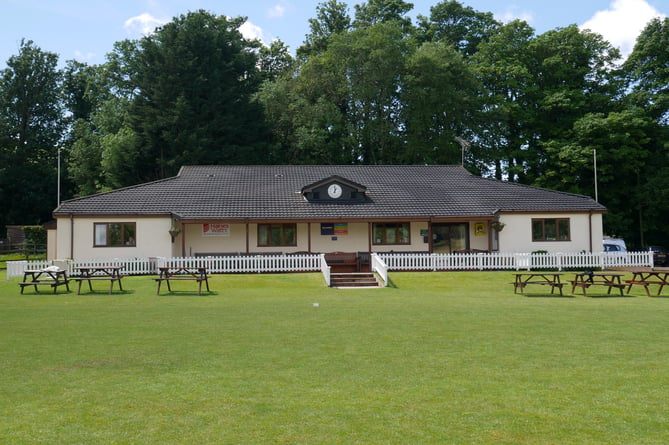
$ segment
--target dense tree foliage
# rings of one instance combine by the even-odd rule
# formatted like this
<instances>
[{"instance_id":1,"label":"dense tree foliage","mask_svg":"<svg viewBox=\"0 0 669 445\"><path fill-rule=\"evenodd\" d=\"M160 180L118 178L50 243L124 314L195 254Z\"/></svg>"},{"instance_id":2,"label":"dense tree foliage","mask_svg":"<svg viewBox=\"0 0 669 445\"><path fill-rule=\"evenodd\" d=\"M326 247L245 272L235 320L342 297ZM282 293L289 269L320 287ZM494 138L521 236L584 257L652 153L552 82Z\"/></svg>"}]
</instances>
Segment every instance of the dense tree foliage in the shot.
<instances>
[{"instance_id":1,"label":"dense tree foliage","mask_svg":"<svg viewBox=\"0 0 669 445\"><path fill-rule=\"evenodd\" d=\"M40 50L32 41L22 41L18 55L11 57L7 63L7 68L0 72L0 197L3 209L0 213L0 226L17 223L34 224L46 221L57 202L57 170L58 152L65 133L65 120L62 94L62 73L57 70L58 55Z\"/></svg>"},{"instance_id":2,"label":"dense tree foliage","mask_svg":"<svg viewBox=\"0 0 669 445\"><path fill-rule=\"evenodd\" d=\"M239 29L245 20L198 11L180 15L145 38L116 42L105 63L96 67L69 60L60 71L56 55L43 52L32 42L23 42L19 54L9 60L0 80L0 198L9 203L0 223L43 223L54 206L56 155L61 148L64 172L63 187L66 196L89 194L173 175L184 164L247 164L260 163L323 164L463 164L474 173L569 192L595 195L607 208L605 232L627 238L630 245L669 242L664 224L669 208L669 19L653 19L641 34L632 54L621 64L620 53L600 36L572 25L539 34L522 20L501 24L488 12L477 11L454 0L435 2L428 15L411 20L412 4L401 0L369 0L352 6L333 0L317 4L302 46L296 49L294 58L281 40L267 46L243 38Z\"/></svg>"}]
</instances>

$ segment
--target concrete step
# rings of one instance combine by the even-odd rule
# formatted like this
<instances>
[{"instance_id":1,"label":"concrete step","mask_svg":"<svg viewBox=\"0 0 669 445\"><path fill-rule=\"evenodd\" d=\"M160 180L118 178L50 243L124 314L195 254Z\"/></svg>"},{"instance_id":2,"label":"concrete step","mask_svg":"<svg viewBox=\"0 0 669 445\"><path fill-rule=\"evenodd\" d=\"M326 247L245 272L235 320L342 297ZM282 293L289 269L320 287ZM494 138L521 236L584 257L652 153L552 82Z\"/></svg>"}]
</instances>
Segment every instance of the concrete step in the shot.
<instances>
[{"instance_id":1,"label":"concrete step","mask_svg":"<svg viewBox=\"0 0 669 445\"><path fill-rule=\"evenodd\" d=\"M331 276L331 287L335 287L339 288L344 287L378 287L381 285L373 273L333 273Z\"/></svg>"}]
</instances>

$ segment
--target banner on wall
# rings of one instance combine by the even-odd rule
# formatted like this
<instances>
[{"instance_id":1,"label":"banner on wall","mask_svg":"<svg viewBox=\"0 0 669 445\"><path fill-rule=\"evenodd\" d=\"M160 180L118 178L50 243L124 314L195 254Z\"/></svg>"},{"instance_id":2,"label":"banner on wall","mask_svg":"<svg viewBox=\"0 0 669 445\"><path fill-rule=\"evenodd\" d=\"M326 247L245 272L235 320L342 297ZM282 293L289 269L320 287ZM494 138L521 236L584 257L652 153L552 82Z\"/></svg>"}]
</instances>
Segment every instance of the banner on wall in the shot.
<instances>
[{"instance_id":1,"label":"banner on wall","mask_svg":"<svg viewBox=\"0 0 669 445\"><path fill-rule=\"evenodd\" d=\"M348 223L335 223L334 226L334 235L347 235L348 233Z\"/></svg>"},{"instance_id":2,"label":"banner on wall","mask_svg":"<svg viewBox=\"0 0 669 445\"><path fill-rule=\"evenodd\" d=\"M204 223L203 226L203 233L202 231L203 236L230 236L230 224L226 223Z\"/></svg>"},{"instance_id":3,"label":"banner on wall","mask_svg":"<svg viewBox=\"0 0 669 445\"><path fill-rule=\"evenodd\" d=\"M348 223L321 223L321 235L329 236L332 235L338 236L339 235L348 235Z\"/></svg>"}]
</instances>

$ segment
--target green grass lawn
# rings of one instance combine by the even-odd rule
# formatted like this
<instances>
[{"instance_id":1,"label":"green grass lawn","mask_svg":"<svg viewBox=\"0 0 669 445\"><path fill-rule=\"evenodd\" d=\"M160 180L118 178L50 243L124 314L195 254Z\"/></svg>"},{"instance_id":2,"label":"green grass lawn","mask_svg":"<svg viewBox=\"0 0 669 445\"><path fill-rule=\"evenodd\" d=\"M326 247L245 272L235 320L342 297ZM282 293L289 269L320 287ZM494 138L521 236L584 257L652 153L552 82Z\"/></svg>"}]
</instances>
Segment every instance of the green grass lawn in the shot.
<instances>
[{"instance_id":1,"label":"green grass lawn","mask_svg":"<svg viewBox=\"0 0 669 445\"><path fill-rule=\"evenodd\" d=\"M425 444L669 444L669 288L659 297L646 297L642 288L625 297L610 297L592 288L587 296L551 297L542 286L527 288L527 295L513 294L512 272L453 272L445 273L391 273L392 288L344 291L326 288L320 274L216 275L211 279L212 294L198 297L193 282L177 283L179 293L155 296L155 282L149 277L124 277L124 292L105 293L106 283L93 283L100 293L76 295L61 288L55 296L46 288L36 295L30 288L21 296L17 279L7 280L0 274L0 442L10 444Z\"/></svg>"}]
</instances>

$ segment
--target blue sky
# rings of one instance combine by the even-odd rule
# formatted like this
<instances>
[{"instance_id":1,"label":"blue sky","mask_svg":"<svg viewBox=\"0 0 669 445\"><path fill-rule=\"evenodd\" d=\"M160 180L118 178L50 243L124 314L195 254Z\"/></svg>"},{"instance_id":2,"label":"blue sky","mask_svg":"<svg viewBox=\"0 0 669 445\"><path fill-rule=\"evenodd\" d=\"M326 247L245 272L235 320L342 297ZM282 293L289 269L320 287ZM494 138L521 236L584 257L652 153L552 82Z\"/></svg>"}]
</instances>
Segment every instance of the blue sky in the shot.
<instances>
[{"instance_id":1,"label":"blue sky","mask_svg":"<svg viewBox=\"0 0 669 445\"><path fill-rule=\"evenodd\" d=\"M4 68L9 57L18 53L21 38L34 41L41 49L59 54L61 62L72 59L92 64L102 63L115 42L128 38L135 39L175 16L200 8L219 15L249 17L243 31L248 37L255 36L266 42L279 38L287 44L293 53L309 31L308 19L314 17L318 1L296 0L135 0L0 0L0 68ZM460 0L463 4L479 11L492 12L501 22L519 18L526 20L539 34L548 30L573 24L586 27L601 34L625 53L631 51L635 38L651 17L669 15L669 0L562 0L558 1L532 0ZM412 15L429 15L430 7L437 4L439 0L415 0ZM351 6L363 1L341 1Z\"/></svg>"}]
</instances>

